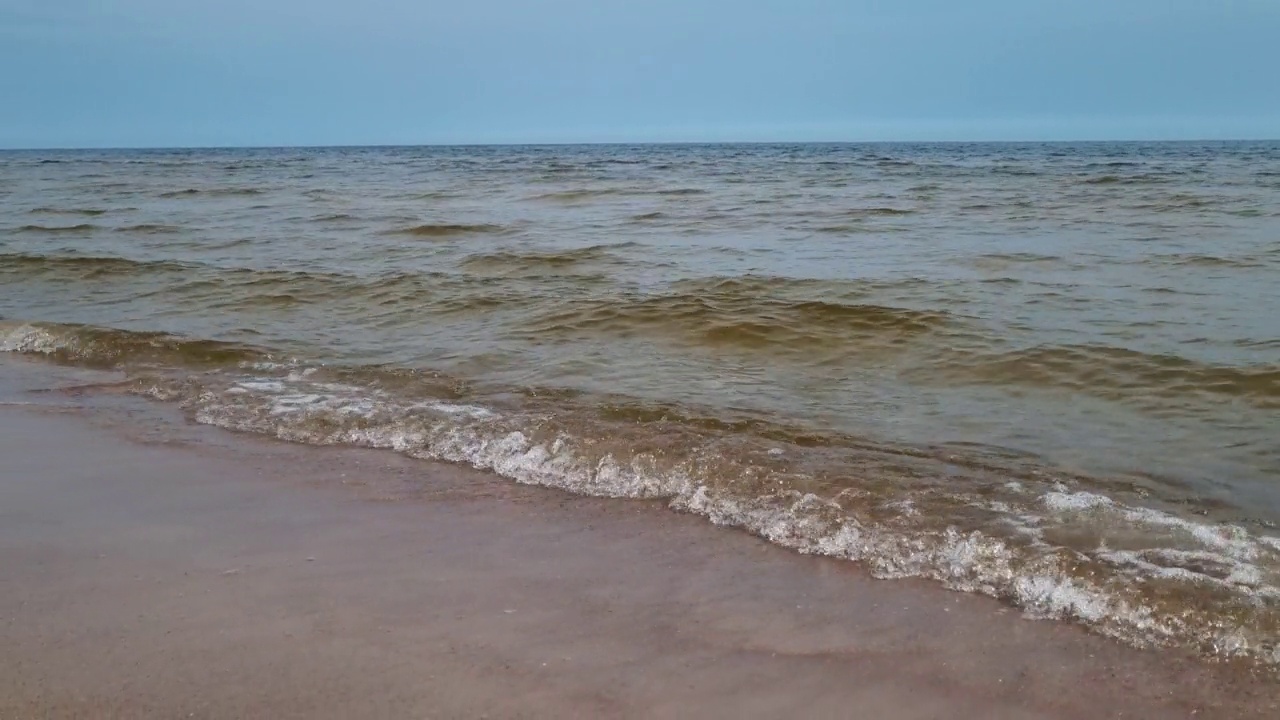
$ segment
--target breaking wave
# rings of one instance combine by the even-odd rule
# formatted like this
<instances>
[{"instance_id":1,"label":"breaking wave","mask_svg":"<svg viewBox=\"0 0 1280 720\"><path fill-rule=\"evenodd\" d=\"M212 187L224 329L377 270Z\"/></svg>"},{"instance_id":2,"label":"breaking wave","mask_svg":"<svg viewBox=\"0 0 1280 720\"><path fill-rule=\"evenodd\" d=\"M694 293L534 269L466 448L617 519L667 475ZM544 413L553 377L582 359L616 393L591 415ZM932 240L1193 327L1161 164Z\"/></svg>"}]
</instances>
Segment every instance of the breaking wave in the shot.
<instances>
[{"instance_id":1,"label":"breaking wave","mask_svg":"<svg viewBox=\"0 0 1280 720\"><path fill-rule=\"evenodd\" d=\"M906 446L789 425L764 416L577 393L480 387L440 374L406 367L329 367L286 360L258 347L93 327L0 323L0 349L129 371L135 393L181 405L196 422L308 444L382 448L425 459L462 463L521 482L601 497L662 499L674 510L699 514L720 525L738 527L796 551L857 561L881 578L927 577L951 589L994 596L1035 617L1069 620L1138 646L1181 646L1214 658L1243 658L1267 665L1280 664L1280 538L1242 521L1218 522L1190 515L1121 481L1067 473L1026 457L971 448Z\"/></svg>"}]
</instances>

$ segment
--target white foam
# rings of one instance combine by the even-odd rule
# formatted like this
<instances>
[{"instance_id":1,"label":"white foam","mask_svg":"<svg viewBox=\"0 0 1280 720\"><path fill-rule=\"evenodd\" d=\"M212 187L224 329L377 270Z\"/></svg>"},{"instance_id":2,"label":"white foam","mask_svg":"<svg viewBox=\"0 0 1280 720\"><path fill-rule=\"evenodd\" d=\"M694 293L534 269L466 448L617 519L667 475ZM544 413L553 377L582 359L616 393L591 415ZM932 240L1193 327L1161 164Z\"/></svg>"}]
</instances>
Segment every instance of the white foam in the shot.
<instances>
[{"instance_id":1,"label":"white foam","mask_svg":"<svg viewBox=\"0 0 1280 720\"><path fill-rule=\"evenodd\" d=\"M250 391L266 393L281 393L286 391L286 386L283 382L275 380L242 380L235 385L243 391Z\"/></svg>"},{"instance_id":2,"label":"white foam","mask_svg":"<svg viewBox=\"0 0 1280 720\"><path fill-rule=\"evenodd\" d=\"M1101 495L1085 492L1066 492L1062 490L1057 490L1044 494L1041 499L1043 504L1051 511L1058 512L1086 511L1098 508L1108 507L1114 504L1111 499Z\"/></svg>"},{"instance_id":3,"label":"white foam","mask_svg":"<svg viewBox=\"0 0 1280 720\"><path fill-rule=\"evenodd\" d=\"M1029 616L1050 619L1075 619L1096 623L1111 618L1133 618L1134 614L1131 608L1109 600L1097 590L1073 578L1054 573L1024 575L1013 579L1012 589L1017 602Z\"/></svg>"},{"instance_id":4,"label":"white foam","mask_svg":"<svg viewBox=\"0 0 1280 720\"><path fill-rule=\"evenodd\" d=\"M1213 526L1181 518L1149 508L1126 507L1123 511L1124 519L1129 522L1161 527L1178 531L1202 545L1228 554L1233 557L1250 560L1256 558L1259 549L1256 542L1245 529L1234 525L1221 525Z\"/></svg>"},{"instance_id":5,"label":"white foam","mask_svg":"<svg viewBox=\"0 0 1280 720\"><path fill-rule=\"evenodd\" d=\"M1263 583L1262 571L1257 567L1221 554L1161 548L1142 552L1100 549L1096 556L1110 563L1138 568L1148 575L1173 578L1192 583L1204 583L1234 586L1251 591L1257 590ZM1227 572L1222 578L1192 569L1196 566L1216 566Z\"/></svg>"},{"instance_id":6,"label":"white foam","mask_svg":"<svg viewBox=\"0 0 1280 720\"><path fill-rule=\"evenodd\" d=\"M918 516L920 514L912 499L908 498L902 500L886 503L884 507L898 511L902 515L906 517Z\"/></svg>"},{"instance_id":7,"label":"white foam","mask_svg":"<svg viewBox=\"0 0 1280 720\"><path fill-rule=\"evenodd\" d=\"M1260 552L1280 549L1280 544L1263 536L1253 536L1243 527L1228 524L1214 525L1179 517L1151 508L1122 505L1105 496L1086 492L1067 493L1054 491L1041 496L1043 506L1056 513L1092 512L1120 524L1172 531L1204 548L1223 554L1235 560L1252 561L1258 558Z\"/></svg>"},{"instance_id":8,"label":"white foam","mask_svg":"<svg viewBox=\"0 0 1280 720\"><path fill-rule=\"evenodd\" d=\"M284 362L279 362L264 360L256 361L242 361L236 366L241 369L259 372L273 372L294 369L297 365L296 361Z\"/></svg>"},{"instance_id":9,"label":"white foam","mask_svg":"<svg viewBox=\"0 0 1280 720\"><path fill-rule=\"evenodd\" d=\"M58 337L44 329L24 324L7 329L0 337L0 351L19 353L42 354L53 354L63 348L64 344Z\"/></svg>"},{"instance_id":10,"label":"white foam","mask_svg":"<svg viewBox=\"0 0 1280 720\"><path fill-rule=\"evenodd\" d=\"M451 415L459 415L469 417L475 419L486 419L496 417L496 413L486 408L472 405L464 405L440 402L418 403L418 407Z\"/></svg>"}]
</instances>

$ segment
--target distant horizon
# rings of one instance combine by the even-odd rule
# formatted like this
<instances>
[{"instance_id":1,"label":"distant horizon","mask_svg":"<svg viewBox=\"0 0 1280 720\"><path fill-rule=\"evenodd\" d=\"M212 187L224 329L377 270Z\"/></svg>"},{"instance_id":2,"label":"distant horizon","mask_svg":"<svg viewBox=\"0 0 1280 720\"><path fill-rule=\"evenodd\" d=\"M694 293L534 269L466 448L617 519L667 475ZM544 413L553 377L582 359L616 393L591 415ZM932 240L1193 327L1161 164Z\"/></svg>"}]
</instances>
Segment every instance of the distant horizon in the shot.
<instances>
[{"instance_id":1,"label":"distant horizon","mask_svg":"<svg viewBox=\"0 0 1280 720\"><path fill-rule=\"evenodd\" d=\"M452 142L372 143L225 145L153 145L34 147L0 147L0 153L75 152L88 151L181 151L204 150L271 150L437 148L602 147L650 146L661 147L696 146L783 145L847 146L858 145L1071 145L1094 144L1201 144L1224 143L1280 143L1280 136L1274 137L1187 138L1043 139L1007 139L1001 140L979 139L917 140L913 139L839 140L692 140L627 141L623 140L540 142Z\"/></svg>"}]
</instances>

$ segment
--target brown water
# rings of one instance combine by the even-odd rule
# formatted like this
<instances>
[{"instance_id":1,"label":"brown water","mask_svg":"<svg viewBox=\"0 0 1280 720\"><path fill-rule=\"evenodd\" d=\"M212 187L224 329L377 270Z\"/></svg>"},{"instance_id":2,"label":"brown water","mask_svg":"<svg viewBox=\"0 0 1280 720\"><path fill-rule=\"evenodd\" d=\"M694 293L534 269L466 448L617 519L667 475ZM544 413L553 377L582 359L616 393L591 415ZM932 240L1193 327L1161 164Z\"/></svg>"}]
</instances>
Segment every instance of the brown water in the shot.
<instances>
[{"instance_id":1,"label":"brown water","mask_svg":"<svg viewBox=\"0 0 1280 720\"><path fill-rule=\"evenodd\" d=\"M930 576L954 588L998 595L1036 615L1074 619L1135 643L1195 645L1211 656L1241 655L1280 664L1280 282L1280 143L1199 144L529 147L0 153L0 347L129 371L133 391L183 403L194 420L306 442L371 445L472 464L520 480L602 495L657 498L799 549L858 559L883 576Z\"/></svg>"}]
</instances>

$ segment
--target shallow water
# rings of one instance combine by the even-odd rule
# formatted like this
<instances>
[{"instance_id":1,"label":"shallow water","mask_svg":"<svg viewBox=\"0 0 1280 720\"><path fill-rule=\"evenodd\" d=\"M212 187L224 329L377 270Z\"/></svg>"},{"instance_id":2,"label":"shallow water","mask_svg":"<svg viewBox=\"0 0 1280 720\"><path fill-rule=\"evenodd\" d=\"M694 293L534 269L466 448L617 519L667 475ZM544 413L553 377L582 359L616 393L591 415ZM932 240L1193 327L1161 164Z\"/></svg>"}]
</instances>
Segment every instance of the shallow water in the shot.
<instances>
[{"instance_id":1,"label":"shallow water","mask_svg":"<svg viewBox=\"0 0 1280 720\"><path fill-rule=\"evenodd\" d=\"M367 444L482 466L519 480L603 495L658 497L800 549L860 559L884 576L931 576L955 588L996 594L1036 614L1073 618L1134 642L1172 643L1275 661L1280 614L1280 422L1280 143L1171 144L638 146L27 152L0 155L0 346L72 362L128 369L137 392L182 402L198 421L310 442Z\"/></svg>"}]
</instances>

